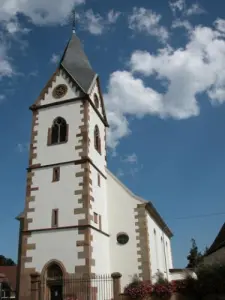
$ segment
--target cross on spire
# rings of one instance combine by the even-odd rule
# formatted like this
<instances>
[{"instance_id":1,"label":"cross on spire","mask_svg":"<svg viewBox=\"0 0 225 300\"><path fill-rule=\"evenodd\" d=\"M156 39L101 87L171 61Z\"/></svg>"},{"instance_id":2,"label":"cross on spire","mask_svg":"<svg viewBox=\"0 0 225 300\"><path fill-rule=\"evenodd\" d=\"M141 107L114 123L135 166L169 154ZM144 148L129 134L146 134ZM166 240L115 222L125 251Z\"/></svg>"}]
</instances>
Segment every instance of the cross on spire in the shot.
<instances>
[{"instance_id":1,"label":"cross on spire","mask_svg":"<svg viewBox=\"0 0 225 300\"><path fill-rule=\"evenodd\" d=\"M72 10L72 32L75 33L76 31L76 19L75 6Z\"/></svg>"}]
</instances>

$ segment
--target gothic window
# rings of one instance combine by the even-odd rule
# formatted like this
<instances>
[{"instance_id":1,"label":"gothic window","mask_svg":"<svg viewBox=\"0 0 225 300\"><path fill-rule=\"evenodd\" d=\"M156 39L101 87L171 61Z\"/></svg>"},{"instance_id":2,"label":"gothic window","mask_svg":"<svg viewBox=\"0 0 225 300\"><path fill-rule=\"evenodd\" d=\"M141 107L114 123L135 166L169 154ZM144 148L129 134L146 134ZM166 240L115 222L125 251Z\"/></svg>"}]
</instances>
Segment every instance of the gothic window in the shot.
<instances>
[{"instance_id":1,"label":"gothic window","mask_svg":"<svg viewBox=\"0 0 225 300\"><path fill-rule=\"evenodd\" d=\"M58 118L54 120L53 124L49 131L48 142L49 145L62 143L67 142L68 136L68 125L64 119L60 117L58 117Z\"/></svg>"},{"instance_id":2,"label":"gothic window","mask_svg":"<svg viewBox=\"0 0 225 300\"><path fill-rule=\"evenodd\" d=\"M99 107L99 100L97 94L94 94L94 103L96 108L98 109Z\"/></svg>"},{"instance_id":3,"label":"gothic window","mask_svg":"<svg viewBox=\"0 0 225 300\"><path fill-rule=\"evenodd\" d=\"M101 154L101 142L99 129L97 125L95 126L94 135L94 145L96 150Z\"/></svg>"}]
</instances>

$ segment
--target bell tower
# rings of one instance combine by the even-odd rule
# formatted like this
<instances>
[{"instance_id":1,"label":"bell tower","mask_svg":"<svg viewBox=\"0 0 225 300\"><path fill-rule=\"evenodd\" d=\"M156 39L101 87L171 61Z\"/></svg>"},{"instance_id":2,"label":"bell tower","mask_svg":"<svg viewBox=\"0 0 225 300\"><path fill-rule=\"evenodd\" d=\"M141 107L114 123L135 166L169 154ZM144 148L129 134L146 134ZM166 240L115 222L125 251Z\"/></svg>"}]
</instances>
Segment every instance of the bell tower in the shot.
<instances>
[{"instance_id":1,"label":"bell tower","mask_svg":"<svg viewBox=\"0 0 225 300\"><path fill-rule=\"evenodd\" d=\"M107 219L106 135L108 124L98 75L94 72L78 38L74 32L66 47L56 71L52 76L30 109L33 115L29 159L29 163L27 171L26 194L24 211L18 217L20 224L20 229L18 263L18 292L20 300L30 299L30 274L37 271L44 278L49 267L53 263L59 267L62 273L71 274L105 274L110 272L109 245L109 237Z\"/></svg>"}]
</instances>

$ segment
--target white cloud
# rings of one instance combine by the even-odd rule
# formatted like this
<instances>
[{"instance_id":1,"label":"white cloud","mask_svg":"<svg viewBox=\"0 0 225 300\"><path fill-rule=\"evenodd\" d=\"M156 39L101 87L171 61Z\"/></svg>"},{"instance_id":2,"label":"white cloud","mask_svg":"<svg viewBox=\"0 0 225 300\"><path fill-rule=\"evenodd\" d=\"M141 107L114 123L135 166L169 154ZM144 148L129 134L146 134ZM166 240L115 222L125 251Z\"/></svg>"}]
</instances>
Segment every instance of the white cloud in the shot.
<instances>
[{"instance_id":1,"label":"white cloud","mask_svg":"<svg viewBox=\"0 0 225 300\"><path fill-rule=\"evenodd\" d=\"M93 10L91 9L87 10L84 15L79 18L79 24L82 26L83 30L89 31L91 34L96 35L100 35L103 33L104 27L104 21L102 17L98 14L94 14Z\"/></svg>"},{"instance_id":2,"label":"white cloud","mask_svg":"<svg viewBox=\"0 0 225 300\"><path fill-rule=\"evenodd\" d=\"M202 14L206 12L205 11L204 9L200 7L198 3L193 3L191 7L187 9L186 14L187 16L196 15Z\"/></svg>"},{"instance_id":3,"label":"white cloud","mask_svg":"<svg viewBox=\"0 0 225 300\"><path fill-rule=\"evenodd\" d=\"M51 63L55 64L59 62L60 56L54 53L53 53L50 60Z\"/></svg>"},{"instance_id":4,"label":"white cloud","mask_svg":"<svg viewBox=\"0 0 225 300\"><path fill-rule=\"evenodd\" d=\"M8 33L12 34L13 35L17 33L21 33L26 34L30 32L30 29L26 28L22 28L17 19L15 19L8 22L5 22L5 27Z\"/></svg>"},{"instance_id":5,"label":"white cloud","mask_svg":"<svg viewBox=\"0 0 225 300\"><path fill-rule=\"evenodd\" d=\"M133 10L132 15L130 15L128 19L129 27L131 29L135 31L144 32L148 34L156 37L160 40L162 41L166 41L168 39L169 35L169 34L166 28L160 25L161 17L162 19L161 15L157 14L150 9L146 9L142 7L140 8L134 7Z\"/></svg>"},{"instance_id":6,"label":"white cloud","mask_svg":"<svg viewBox=\"0 0 225 300\"><path fill-rule=\"evenodd\" d=\"M109 132L109 147L116 147L120 139L130 133L128 119L129 115L139 118L148 115L155 115L162 118L171 117L178 120L192 117L198 115L200 111L198 100L199 95L205 93L213 103L221 103L225 102L225 38L224 33L212 28L206 27L198 26L189 34L187 43L185 47L177 49L167 46L159 50L157 54L152 54L146 51L134 51L130 59L130 66L131 70L118 70L110 75L107 94L105 96L106 105L111 117L109 121L112 126L112 131ZM151 84L151 77L155 77L160 82L166 81L167 85L165 93L165 85L163 88L153 89L150 85L145 83L145 77Z\"/></svg>"},{"instance_id":7,"label":"white cloud","mask_svg":"<svg viewBox=\"0 0 225 300\"><path fill-rule=\"evenodd\" d=\"M111 24L116 23L118 19L121 14L120 12L115 12L114 10L110 10L107 15L107 19L109 24Z\"/></svg>"},{"instance_id":8,"label":"white cloud","mask_svg":"<svg viewBox=\"0 0 225 300\"><path fill-rule=\"evenodd\" d=\"M59 24L64 22L68 17L74 5L84 4L85 0L66 0L68 1L60 0L27 0L1 0L0 20L10 21L14 17L19 13L20 13L29 18L34 24L38 25L55 24Z\"/></svg>"},{"instance_id":9,"label":"white cloud","mask_svg":"<svg viewBox=\"0 0 225 300\"><path fill-rule=\"evenodd\" d=\"M123 162L129 163L132 164L137 164L138 160L136 153L132 153L132 154L126 156L123 160Z\"/></svg>"},{"instance_id":10,"label":"white cloud","mask_svg":"<svg viewBox=\"0 0 225 300\"><path fill-rule=\"evenodd\" d=\"M174 0L176 1L171 1L170 0L169 5L171 9L174 16L175 15L180 14L184 16L188 16L197 15L205 13L205 11L197 2L192 4L190 7L187 7L186 1L184 0Z\"/></svg>"},{"instance_id":11,"label":"white cloud","mask_svg":"<svg viewBox=\"0 0 225 300\"><path fill-rule=\"evenodd\" d=\"M109 148L115 148L121 138L130 134L129 124L126 115L135 115L142 118L146 113L146 108L151 112L153 107L157 108L157 103L161 103L157 98L161 96L152 89L145 86L142 80L134 77L130 72L126 71L117 71L112 73L109 80L108 89L108 93L104 95L104 97L107 109L108 110L107 117L110 124L110 129L108 132L107 141Z\"/></svg>"},{"instance_id":12,"label":"white cloud","mask_svg":"<svg viewBox=\"0 0 225 300\"><path fill-rule=\"evenodd\" d=\"M0 46L0 79L1 81L1 77L11 77L13 74L14 73L12 65L7 55L7 49L3 42Z\"/></svg>"},{"instance_id":13,"label":"white cloud","mask_svg":"<svg viewBox=\"0 0 225 300\"><path fill-rule=\"evenodd\" d=\"M178 12L183 12L181 11L185 10L186 4L185 0L176 0L178 1L173 1L169 2L169 5L174 15Z\"/></svg>"},{"instance_id":14,"label":"white cloud","mask_svg":"<svg viewBox=\"0 0 225 300\"><path fill-rule=\"evenodd\" d=\"M79 20L79 24L83 30L87 31L92 34L95 35L100 35L108 29L110 25L116 23L117 20L120 15L120 12L115 12L114 10L110 10L106 16L104 17L97 13L94 13L92 9L88 10L82 14L77 15L77 16Z\"/></svg>"},{"instance_id":15,"label":"white cloud","mask_svg":"<svg viewBox=\"0 0 225 300\"><path fill-rule=\"evenodd\" d=\"M215 26L217 30L221 32L221 33L225 33L225 20L223 19L218 18L214 23Z\"/></svg>"},{"instance_id":16,"label":"white cloud","mask_svg":"<svg viewBox=\"0 0 225 300\"><path fill-rule=\"evenodd\" d=\"M172 29L180 28L184 28L188 31L192 30L193 28L193 27L189 21L185 20L183 20L177 19L173 21L172 25Z\"/></svg>"}]
</instances>

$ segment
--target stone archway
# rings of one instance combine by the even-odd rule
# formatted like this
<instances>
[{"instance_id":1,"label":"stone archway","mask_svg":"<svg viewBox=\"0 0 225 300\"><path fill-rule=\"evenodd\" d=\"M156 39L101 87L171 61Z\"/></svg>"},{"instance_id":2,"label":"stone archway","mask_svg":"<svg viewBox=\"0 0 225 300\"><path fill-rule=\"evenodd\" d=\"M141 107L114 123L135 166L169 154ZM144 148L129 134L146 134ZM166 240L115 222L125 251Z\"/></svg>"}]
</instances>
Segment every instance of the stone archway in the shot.
<instances>
[{"instance_id":1,"label":"stone archway","mask_svg":"<svg viewBox=\"0 0 225 300\"><path fill-rule=\"evenodd\" d=\"M43 299L46 300L62 300L63 298L63 291L65 272L66 274L65 269L63 265L59 262L54 260L46 264L43 269L41 275L42 287Z\"/></svg>"}]
</instances>

